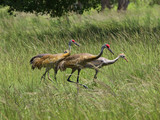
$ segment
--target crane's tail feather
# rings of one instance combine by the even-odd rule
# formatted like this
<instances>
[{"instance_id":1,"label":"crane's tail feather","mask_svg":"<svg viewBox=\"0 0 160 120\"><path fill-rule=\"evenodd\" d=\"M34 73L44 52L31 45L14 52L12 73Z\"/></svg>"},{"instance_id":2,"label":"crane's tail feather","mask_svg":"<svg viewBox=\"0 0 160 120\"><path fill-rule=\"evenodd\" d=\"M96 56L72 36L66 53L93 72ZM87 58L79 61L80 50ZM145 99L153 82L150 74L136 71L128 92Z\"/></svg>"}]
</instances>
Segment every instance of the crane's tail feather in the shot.
<instances>
[{"instance_id":1,"label":"crane's tail feather","mask_svg":"<svg viewBox=\"0 0 160 120\"><path fill-rule=\"evenodd\" d=\"M34 59L38 57L36 56L35 56L31 58L30 63L31 64L33 64Z\"/></svg>"},{"instance_id":2,"label":"crane's tail feather","mask_svg":"<svg viewBox=\"0 0 160 120\"><path fill-rule=\"evenodd\" d=\"M35 58L40 58L44 56L45 55L49 55L47 54L39 54L39 55L32 57L30 61L30 64L33 64Z\"/></svg>"},{"instance_id":3,"label":"crane's tail feather","mask_svg":"<svg viewBox=\"0 0 160 120\"><path fill-rule=\"evenodd\" d=\"M39 69L43 68L42 67L42 63L43 59L40 59L45 55L49 55L47 54L40 54L31 58L30 63L32 66L31 68L34 70L36 67Z\"/></svg>"},{"instance_id":4,"label":"crane's tail feather","mask_svg":"<svg viewBox=\"0 0 160 120\"><path fill-rule=\"evenodd\" d=\"M34 71L35 67L32 65L31 69L32 68Z\"/></svg>"}]
</instances>

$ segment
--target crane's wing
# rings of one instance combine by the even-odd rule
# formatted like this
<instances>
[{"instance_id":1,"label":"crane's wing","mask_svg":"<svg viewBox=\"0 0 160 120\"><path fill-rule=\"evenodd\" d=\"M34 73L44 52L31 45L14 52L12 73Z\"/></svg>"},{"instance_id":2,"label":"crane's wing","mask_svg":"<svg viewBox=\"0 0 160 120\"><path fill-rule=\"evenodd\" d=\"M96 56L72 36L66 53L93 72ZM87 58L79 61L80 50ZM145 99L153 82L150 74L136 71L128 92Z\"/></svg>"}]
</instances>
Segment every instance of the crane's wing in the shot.
<instances>
[{"instance_id":1,"label":"crane's wing","mask_svg":"<svg viewBox=\"0 0 160 120\"><path fill-rule=\"evenodd\" d=\"M32 69L34 69L36 67L40 69L43 67L49 66L54 67L54 64L62 60L68 55L70 54L68 53L60 53L58 54L40 54L31 58L30 62L32 65Z\"/></svg>"}]
</instances>

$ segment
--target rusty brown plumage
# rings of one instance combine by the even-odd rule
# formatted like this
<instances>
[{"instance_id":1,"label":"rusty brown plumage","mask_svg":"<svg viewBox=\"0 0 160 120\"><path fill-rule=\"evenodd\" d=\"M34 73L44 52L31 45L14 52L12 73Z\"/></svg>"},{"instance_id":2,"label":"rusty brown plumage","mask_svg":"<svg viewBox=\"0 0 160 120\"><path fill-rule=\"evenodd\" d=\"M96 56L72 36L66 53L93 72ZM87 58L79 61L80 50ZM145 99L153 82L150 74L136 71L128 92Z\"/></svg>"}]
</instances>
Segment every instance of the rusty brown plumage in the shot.
<instances>
[{"instance_id":1,"label":"rusty brown plumage","mask_svg":"<svg viewBox=\"0 0 160 120\"><path fill-rule=\"evenodd\" d=\"M32 69L39 68L37 69L41 69L42 67L46 67L53 66L51 67L55 66L55 64L59 62L65 58L66 57L70 55L70 53L61 53L57 54L40 54L32 58L30 62L32 65Z\"/></svg>"},{"instance_id":2,"label":"rusty brown plumage","mask_svg":"<svg viewBox=\"0 0 160 120\"><path fill-rule=\"evenodd\" d=\"M83 67L86 63L91 61L97 58L95 57L97 56L87 53L79 53L81 54L76 54L66 57L63 61L58 64L60 70L63 71L67 68L78 69L79 67L82 68L83 68Z\"/></svg>"},{"instance_id":3,"label":"rusty brown plumage","mask_svg":"<svg viewBox=\"0 0 160 120\"><path fill-rule=\"evenodd\" d=\"M70 56L71 50L71 43L73 43L77 45L78 46L79 46L74 40L70 40L69 43L69 50L65 50L67 51L63 53L53 54L40 54L35 56L31 58L30 63L32 66L33 71L35 68L41 69L42 68L46 68L46 70L44 74L42 75L41 80L44 79L45 79L46 73L48 73L48 79L51 80L50 76L49 78L49 73L50 69L54 68L52 69L54 69L54 74L55 72L54 77L56 81L56 75L58 70L57 69L57 64L65 58L69 56Z\"/></svg>"},{"instance_id":4,"label":"rusty brown plumage","mask_svg":"<svg viewBox=\"0 0 160 120\"><path fill-rule=\"evenodd\" d=\"M72 70L71 74L68 78L67 81L74 83L80 84L79 83L79 76L81 69L83 69L87 63L92 61L98 59L103 53L104 48L107 48L112 54L113 52L111 50L109 45L107 44L106 44L101 47L101 51L98 55L94 55L87 53L83 53L71 55L67 57L58 64L58 69L60 69L62 71L66 70L66 68L71 68ZM70 80L70 78L72 75L77 69L78 71L77 82L74 82ZM86 89L87 87L85 85L79 84L85 87Z\"/></svg>"}]
</instances>

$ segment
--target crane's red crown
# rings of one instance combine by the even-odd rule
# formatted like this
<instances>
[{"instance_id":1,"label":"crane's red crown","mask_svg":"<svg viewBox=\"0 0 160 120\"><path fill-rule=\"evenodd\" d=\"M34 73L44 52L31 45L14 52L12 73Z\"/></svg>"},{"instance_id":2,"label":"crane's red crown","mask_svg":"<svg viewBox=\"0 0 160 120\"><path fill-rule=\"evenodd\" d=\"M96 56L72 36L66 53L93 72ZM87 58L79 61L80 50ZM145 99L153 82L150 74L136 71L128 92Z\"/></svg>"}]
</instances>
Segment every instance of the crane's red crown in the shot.
<instances>
[{"instance_id":1,"label":"crane's red crown","mask_svg":"<svg viewBox=\"0 0 160 120\"><path fill-rule=\"evenodd\" d=\"M110 45L108 44L105 45L109 48L110 48Z\"/></svg>"},{"instance_id":2,"label":"crane's red crown","mask_svg":"<svg viewBox=\"0 0 160 120\"><path fill-rule=\"evenodd\" d=\"M72 42L75 42L75 40L72 40Z\"/></svg>"}]
</instances>

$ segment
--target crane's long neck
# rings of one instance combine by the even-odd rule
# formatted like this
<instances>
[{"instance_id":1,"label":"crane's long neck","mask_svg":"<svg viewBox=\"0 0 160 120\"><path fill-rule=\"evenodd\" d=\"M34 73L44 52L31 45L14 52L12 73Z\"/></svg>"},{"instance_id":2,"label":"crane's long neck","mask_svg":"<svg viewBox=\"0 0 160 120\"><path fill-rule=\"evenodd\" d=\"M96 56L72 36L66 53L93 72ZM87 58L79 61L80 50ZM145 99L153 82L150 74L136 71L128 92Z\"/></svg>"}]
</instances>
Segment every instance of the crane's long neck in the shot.
<instances>
[{"instance_id":1,"label":"crane's long neck","mask_svg":"<svg viewBox=\"0 0 160 120\"><path fill-rule=\"evenodd\" d=\"M102 53L103 55L103 51L105 47L106 46L102 46L100 53L98 55L88 59L87 62L88 62L98 59L100 56L101 58Z\"/></svg>"},{"instance_id":2,"label":"crane's long neck","mask_svg":"<svg viewBox=\"0 0 160 120\"><path fill-rule=\"evenodd\" d=\"M69 42L69 53L71 53L71 42Z\"/></svg>"},{"instance_id":3,"label":"crane's long neck","mask_svg":"<svg viewBox=\"0 0 160 120\"><path fill-rule=\"evenodd\" d=\"M104 48L106 47L104 46L102 46L100 53L94 58L97 59L102 56Z\"/></svg>"},{"instance_id":4,"label":"crane's long neck","mask_svg":"<svg viewBox=\"0 0 160 120\"><path fill-rule=\"evenodd\" d=\"M119 55L118 57L112 60L108 60L108 61L103 64L105 65L114 64L120 57Z\"/></svg>"},{"instance_id":5,"label":"crane's long neck","mask_svg":"<svg viewBox=\"0 0 160 120\"><path fill-rule=\"evenodd\" d=\"M66 50L67 55L70 55L71 51L71 44L72 42L70 40L69 45L69 50Z\"/></svg>"},{"instance_id":6,"label":"crane's long neck","mask_svg":"<svg viewBox=\"0 0 160 120\"><path fill-rule=\"evenodd\" d=\"M71 42L69 42L69 50L65 50L65 51L63 55L65 57L69 56L71 52Z\"/></svg>"}]
</instances>

